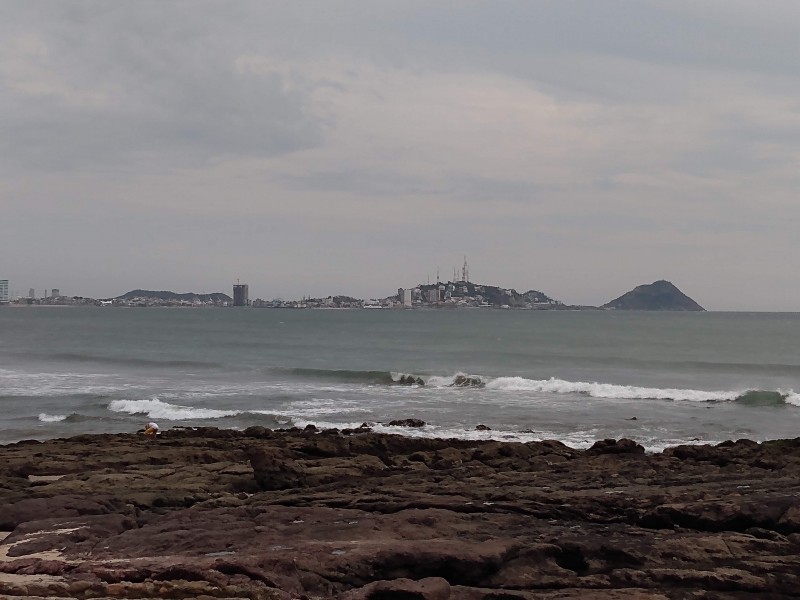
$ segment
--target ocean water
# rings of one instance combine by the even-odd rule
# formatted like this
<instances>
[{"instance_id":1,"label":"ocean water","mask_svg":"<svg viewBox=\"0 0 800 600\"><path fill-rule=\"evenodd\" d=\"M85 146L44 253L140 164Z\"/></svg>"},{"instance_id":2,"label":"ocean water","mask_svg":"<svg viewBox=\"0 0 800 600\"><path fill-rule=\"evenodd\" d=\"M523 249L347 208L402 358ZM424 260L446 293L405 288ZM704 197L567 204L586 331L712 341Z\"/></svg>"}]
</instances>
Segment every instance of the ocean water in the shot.
<instances>
[{"instance_id":1,"label":"ocean water","mask_svg":"<svg viewBox=\"0 0 800 600\"><path fill-rule=\"evenodd\" d=\"M265 427L355 427L366 421L378 430L409 435L527 441L554 438L576 448L586 448L599 439L629 437L653 451L681 443L711 443L742 438L761 440L800 436L800 314L513 311L489 309L439 310L344 310L1 307L0 312L0 443L102 432L134 432L152 419L164 430L174 426ZM428 423L421 430L387 426L390 420L414 417ZM481 379L481 386L453 387L459 373ZM405 373L420 377L426 384L407 386L396 382Z\"/></svg>"}]
</instances>

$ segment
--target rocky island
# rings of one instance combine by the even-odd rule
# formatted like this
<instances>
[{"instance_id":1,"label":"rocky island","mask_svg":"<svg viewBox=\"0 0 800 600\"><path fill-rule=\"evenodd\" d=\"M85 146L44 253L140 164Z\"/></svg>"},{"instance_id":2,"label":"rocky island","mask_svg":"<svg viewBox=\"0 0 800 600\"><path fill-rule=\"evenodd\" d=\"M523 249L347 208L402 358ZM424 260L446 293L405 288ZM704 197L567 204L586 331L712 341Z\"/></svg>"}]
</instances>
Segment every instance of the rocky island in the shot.
<instances>
[{"instance_id":1,"label":"rocky island","mask_svg":"<svg viewBox=\"0 0 800 600\"><path fill-rule=\"evenodd\" d=\"M603 309L624 310L651 310L674 311L704 311L705 309L692 299L687 296L669 281L660 280L651 284L639 286L602 306Z\"/></svg>"},{"instance_id":2,"label":"rocky island","mask_svg":"<svg viewBox=\"0 0 800 600\"><path fill-rule=\"evenodd\" d=\"M650 455L632 440L603 440L583 452L554 441L519 443L414 438L371 433L368 428L320 431L311 426L303 430L182 428L165 431L154 441L137 434L89 435L43 442L23 441L0 448L0 597L137 598L370 599L487 600L595 598L603 600L652 599L792 598L800 596L800 439L759 443L743 440L711 446L680 446Z\"/></svg>"}]
</instances>

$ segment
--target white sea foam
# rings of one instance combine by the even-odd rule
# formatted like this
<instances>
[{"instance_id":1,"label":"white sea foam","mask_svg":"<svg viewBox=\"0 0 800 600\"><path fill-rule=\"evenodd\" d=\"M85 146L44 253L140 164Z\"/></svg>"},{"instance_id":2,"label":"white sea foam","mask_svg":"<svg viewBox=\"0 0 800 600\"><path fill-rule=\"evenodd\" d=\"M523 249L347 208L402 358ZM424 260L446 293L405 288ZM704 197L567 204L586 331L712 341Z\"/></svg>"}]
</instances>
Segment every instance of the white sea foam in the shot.
<instances>
[{"instance_id":1,"label":"white sea foam","mask_svg":"<svg viewBox=\"0 0 800 600\"><path fill-rule=\"evenodd\" d=\"M603 439L603 435L595 429L585 429L567 433L544 430L535 432L527 431L523 432L503 429L483 430L454 426L440 426L433 424L427 424L423 427L415 428L393 426L383 423L367 422L375 433L396 434L414 438L457 439L475 441L497 441L526 443L547 440L556 440L574 449L589 449L598 439ZM642 438L635 438L648 452L660 452L669 447L680 445L707 444L720 443L721 439ZM292 422L292 426L303 428L311 423L320 429L336 429L358 428L362 423L348 422L328 422L316 420L297 420Z\"/></svg>"},{"instance_id":2,"label":"white sea foam","mask_svg":"<svg viewBox=\"0 0 800 600\"><path fill-rule=\"evenodd\" d=\"M792 390L785 391L779 390L779 394L780 393L785 395L785 400L784 398L785 403L790 404L794 406L800 406L800 393L797 393Z\"/></svg>"},{"instance_id":3,"label":"white sea foam","mask_svg":"<svg viewBox=\"0 0 800 600\"><path fill-rule=\"evenodd\" d=\"M527 391L564 394L585 394L595 398L618 399L656 399L694 401L698 402L731 401L741 395L742 391L707 391L688 389L669 389L640 387L590 382L575 382L552 378L545 380L535 380L518 377L501 377L490 381L486 385L486 389L510 391Z\"/></svg>"},{"instance_id":4,"label":"white sea foam","mask_svg":"<svg viewBox=\"0 0 800 600\"><path fill-rule=\"evenodd\" d=\"M396 434L416 438L457 439L475 441L485 441L492 440L510 442L536 442L544 440L557 440L572 448L583 449L591 447L601 436L592 430L584 430L567 433L550 431L525 432L499 429L483 430L454 426L440 426L433 424L428 424L423 427L415 428L393 426L383 423L367 422L375 433ZM348 422L327 422L316 420L295 420L292 425L301 428L311 424L321 429L341 428L358 428L362 423ZM675 439L665 443L646 440L638 440L648 452L658 452L669 446L691 443L708 443L697 441L690 442L685 440Z\"/></svg>"},{"instance_id":5,"label":"white sea foam","mask_svg":"<svg viewBox=\"0 0 800 600\"><path fill-rule=\"evenodd\" d=\"M157 398L143 400L115 400L109 403L108 409L114 412L123 412L131 414L142 414L154 419L178 420L201 419L212 419L235 416L244 412L237 410L223 410L176 405L163 402Z\"/></svg>"},{"instance_id":6,"label":"white sea foam","mask_svg":"<svg viewBox=\"0 0 800 600\"><path fill-rule=\"evenodd\" d=\"M521 377L504 377L492 378L460 372L449 376L429 375L425 380L426 387L434 388L451 387L459 376L475 378L483 382L487 390L514 392L535 392L555 394L581 394L596 398L615 399L655 399L706 402L733 401L745 391L709 391L689 389L643 387L593 382L571 381L554 378L540 380ZM393 373L393 377L396 381L401 374ZM800 395L796 399L800 404Z\"/></svg>"},{"instance_id":7,"label":"white sea foam","mask_svg":"<svg viewBox=\"0 0 800 600\"><path fill-rule=\"evenodd\" d=\"M343 413L361 408L360 404L357 400L337 398L315 398L307 400L299 400L291 402L279 410L269 411L271 415L295 417L294 416L310 417ZM263 414L264 411L255 411Z\"/></svg>"},{"instance_id":8,"label":"white sea foam","mask_svg":"<svg viewBox=\"0 0 800 600\"><path fill-rule=\"evenodd\" d=\"M458 375L458 374L450 376L431 376L427 378L426 385L433 387L440 387L449 386L453 384L455 379Z\"/></svg>"},{"instance_id":9,"label":"white sea foam","mask_svg":"<svg viewBox=\"0 0 800 600\"><path fill-rule=\"evenodd\" d=\"M38 420L42 422L49 423L58 422L63 421L68 418L69 415L51 415L44 413L40 413L38 416Z\"/></svg>"}]
</instances>

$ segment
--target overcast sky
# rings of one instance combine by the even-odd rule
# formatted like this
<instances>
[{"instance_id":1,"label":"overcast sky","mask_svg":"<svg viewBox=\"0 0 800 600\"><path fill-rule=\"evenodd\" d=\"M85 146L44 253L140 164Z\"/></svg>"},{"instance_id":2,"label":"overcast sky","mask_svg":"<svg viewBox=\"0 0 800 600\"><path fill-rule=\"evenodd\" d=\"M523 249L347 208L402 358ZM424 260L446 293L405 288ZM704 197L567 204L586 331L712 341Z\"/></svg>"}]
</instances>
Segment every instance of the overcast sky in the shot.
<instances>
[{"instance_id":1,"label":"overcast sky","mask_svg":"<svg viewBox=\"0 0 800 600\"><path fill-rule=\"evenodd\" d=\"M381 1L54 1L4 0L0 6L0 275L17 293L56 287L66 294L107 298L137 288L229 293L237 278L249 284L252 299L337 294L380 298L437 276L448 279L467 255L473 282L540 291L569 304L602 304L640 284L666 278L711 310L800 310L800 3L795 0L584 0L479 2Z\"/></svg>"}]
</instances>

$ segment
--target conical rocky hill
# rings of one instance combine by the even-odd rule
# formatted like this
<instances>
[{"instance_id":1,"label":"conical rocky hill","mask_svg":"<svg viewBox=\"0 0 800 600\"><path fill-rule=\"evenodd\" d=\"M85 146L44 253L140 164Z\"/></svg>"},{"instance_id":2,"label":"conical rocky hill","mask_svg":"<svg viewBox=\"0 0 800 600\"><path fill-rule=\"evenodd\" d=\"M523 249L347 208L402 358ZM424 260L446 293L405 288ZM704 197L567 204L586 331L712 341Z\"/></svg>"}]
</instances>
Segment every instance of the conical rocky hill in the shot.
<instances>
[{"instance_id":1,"label":"conical rocky hill","mask_svg":"<svg viewBox=\"0 0 800 600\"><path fill-rule=\"evenodd\" d=\"M602 306L605 309L628 310L651 310L674 311L704 311L705 309L692 299L679 290L675 285L668 281L661 280L647 285L641 285Z\"/></svg>"}]
</instances>

